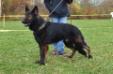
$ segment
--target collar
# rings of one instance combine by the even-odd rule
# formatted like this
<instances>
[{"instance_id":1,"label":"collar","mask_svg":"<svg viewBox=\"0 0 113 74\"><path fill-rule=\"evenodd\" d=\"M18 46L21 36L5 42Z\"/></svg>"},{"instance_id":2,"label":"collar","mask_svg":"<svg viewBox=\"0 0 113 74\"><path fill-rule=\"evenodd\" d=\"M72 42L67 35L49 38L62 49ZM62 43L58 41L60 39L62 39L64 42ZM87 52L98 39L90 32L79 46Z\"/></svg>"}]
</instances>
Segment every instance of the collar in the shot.
<instances>
[{"instance_id":1,"label":"collar","mask_svg":"<svg viewBox=\"0 0 113 74\"><path fill-rule=\"evenodd\" d=\"M48 23L43 23L38 29L39 31L43 29L46 25Z\"/></svg>"}]
</instances>

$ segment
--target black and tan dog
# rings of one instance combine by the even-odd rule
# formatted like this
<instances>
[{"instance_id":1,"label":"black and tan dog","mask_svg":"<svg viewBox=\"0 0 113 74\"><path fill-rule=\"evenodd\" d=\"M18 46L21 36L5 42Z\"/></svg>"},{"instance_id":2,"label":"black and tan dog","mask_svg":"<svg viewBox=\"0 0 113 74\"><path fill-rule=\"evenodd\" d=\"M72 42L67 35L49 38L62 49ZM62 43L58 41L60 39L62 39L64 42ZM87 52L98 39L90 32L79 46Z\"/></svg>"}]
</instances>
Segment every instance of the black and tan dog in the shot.
<instances>
[{"instance_id":1,"label":"black and tan dog","mask_svg":"<svg viewBox=\"0 0 113 74\"><path fill-rule=\"evenodd\" d=\"M34 31L33 32L33 36L34 34L35 39L39 45L40 49L40 60L37 62L40 64L45 64L45 60L46 54L48 50L48 44L54 43L60 41L58 40L63 40L64 43L66 47L71 48L72 50L72 54L69 56L67 57L72 58L76 51L77 51L88 58L92 58L91 53L90 55L90 50L84 39L83 35L82 34L78 28L70 24L65 24L61 23L63 24L48 22L49 21L44 21L44 19L39 16L38 8L37 6L33 6L35 7L31 10L27 7L29 6L26 6L25 11L25 17L22 22L26 25L24 26L28 26L30 30Z\"/></svg>"}]
</instances>

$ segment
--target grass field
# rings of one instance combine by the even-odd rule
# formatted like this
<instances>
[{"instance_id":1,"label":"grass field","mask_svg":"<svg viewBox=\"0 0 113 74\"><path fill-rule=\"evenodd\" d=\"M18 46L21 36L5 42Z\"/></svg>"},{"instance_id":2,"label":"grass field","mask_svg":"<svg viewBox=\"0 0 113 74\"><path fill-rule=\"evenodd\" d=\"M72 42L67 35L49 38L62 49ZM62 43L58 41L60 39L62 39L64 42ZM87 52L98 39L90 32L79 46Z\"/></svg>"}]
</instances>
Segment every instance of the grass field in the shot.
<instances>
[{"instance_id":1,"label":"grass field","mask_svg":"<svg viewBox=\"0 0 113 74\"><path fill-rule=\"evenodd\" d=\"M20 21L7 21L4 26L2 21L1 23L0 21L0 30L26 30L24 31L11 31L7 32L3 31L0 31L0 74L113 74L113 21L107 20L72 20L71 23L72 23L79 27L83 34L84 34L85 38L89 45L90 45L93 57L93 59L90 59L90 60L81 55L77 53L76 54L73 58L74 59L69 59L65 58L62 56L52 56L51 53L52 49L53 49L51 45L50 48L47 59L46 66L41 66L37 64L33 63L38 59L39 59L39 48L32 35L32 32L30 31L22 25ZM66 48L65 47L65 51L67 52L70 50Z\"/></svg>"}]
</instances>

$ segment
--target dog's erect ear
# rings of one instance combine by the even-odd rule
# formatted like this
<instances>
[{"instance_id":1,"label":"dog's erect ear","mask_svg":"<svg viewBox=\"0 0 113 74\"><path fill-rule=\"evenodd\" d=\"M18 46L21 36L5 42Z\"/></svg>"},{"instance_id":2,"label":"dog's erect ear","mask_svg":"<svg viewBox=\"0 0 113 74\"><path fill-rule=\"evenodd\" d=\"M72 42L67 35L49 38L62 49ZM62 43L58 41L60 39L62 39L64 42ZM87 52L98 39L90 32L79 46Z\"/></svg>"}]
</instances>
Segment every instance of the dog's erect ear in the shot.
<instances>
[{"instance_id":1,"label":"dog's erect ear","mask_svg":"<svg viewBox=\"0 0 113 74\"><path fill-rule=\"evenodd\" d=\"M38 14L38 6L35 5L32 11L32 13L37 14Z\"/></svg>"},{"instance_id":2,"label":"dog's erect ear","mask_svg":"<svg viewBox=\"0 0 113 74\"><path fill-rule=\"evenodd\" d=\"M25 7L25 12L28 12L29 10L29 8L27 4Z\"/></svg>"}]
</instances>

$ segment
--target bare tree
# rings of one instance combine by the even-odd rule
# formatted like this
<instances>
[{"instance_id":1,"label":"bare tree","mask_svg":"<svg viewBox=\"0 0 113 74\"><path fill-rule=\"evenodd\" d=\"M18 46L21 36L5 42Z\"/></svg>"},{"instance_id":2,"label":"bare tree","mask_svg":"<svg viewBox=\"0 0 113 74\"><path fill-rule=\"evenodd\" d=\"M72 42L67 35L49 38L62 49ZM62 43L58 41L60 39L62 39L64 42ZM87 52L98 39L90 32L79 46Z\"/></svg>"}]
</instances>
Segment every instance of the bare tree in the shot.
<instances>
[{"instance_id":1,"label":"bare tree","mask_svg":"<svg viewBox=\"0 0 113 74\"><path fill-rule=\"evenodd\" d=\"M108 14L113 11L113 0L104 0L103 3L102 3L96 7L97 11L97 13L103 14L101 13L106 14Z\"/></svg>"}]
</instances>

